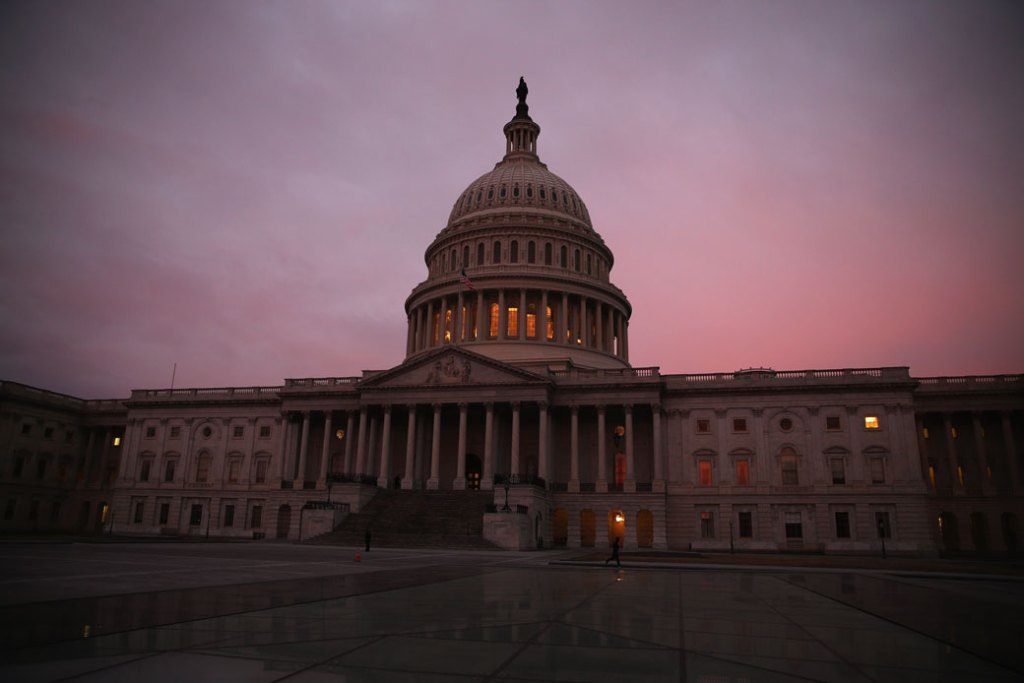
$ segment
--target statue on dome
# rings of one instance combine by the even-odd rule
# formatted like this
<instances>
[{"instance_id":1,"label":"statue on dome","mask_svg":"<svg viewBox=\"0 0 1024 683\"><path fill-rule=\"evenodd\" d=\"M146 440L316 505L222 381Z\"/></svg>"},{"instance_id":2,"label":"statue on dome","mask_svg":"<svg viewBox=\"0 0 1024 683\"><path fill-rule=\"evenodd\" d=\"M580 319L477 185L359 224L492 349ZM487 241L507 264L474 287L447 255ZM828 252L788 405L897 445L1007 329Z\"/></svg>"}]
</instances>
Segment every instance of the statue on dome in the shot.
<instances>
[{"instance_id":1,"label":"statue on dome","mask_svg":"<svg viewBox=\"0 0 1024 683\"><path fill-rule=\"evenodd\" d=\"M528 93L528 88L524 78L521 76L516 92L518 103L516 109L516 118L531 120L528 113L529 107L526 102L526 98Z\"/></svg>"}]
</instances>

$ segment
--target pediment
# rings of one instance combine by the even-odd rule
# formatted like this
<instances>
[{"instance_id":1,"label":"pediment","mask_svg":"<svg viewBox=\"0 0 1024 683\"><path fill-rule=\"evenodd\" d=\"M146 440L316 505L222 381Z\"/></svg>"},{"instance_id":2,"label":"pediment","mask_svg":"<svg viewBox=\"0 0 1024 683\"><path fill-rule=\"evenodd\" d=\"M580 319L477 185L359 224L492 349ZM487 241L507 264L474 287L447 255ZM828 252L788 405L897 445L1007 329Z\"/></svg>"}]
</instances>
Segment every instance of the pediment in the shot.
<instances>
[{"instance_id":1,"label":"pediment","mask_svg":"<svg viewBox=\"0 0 1024 683\"><path fill-rule=\"evenodd\" d=\"M449 347L440 349L402 364L362 382L359 388L377 390L395 388L460 386L529 385L546 384L552 381L548 378L484 356L458 348Z\"/></svg>"}]
</instances>

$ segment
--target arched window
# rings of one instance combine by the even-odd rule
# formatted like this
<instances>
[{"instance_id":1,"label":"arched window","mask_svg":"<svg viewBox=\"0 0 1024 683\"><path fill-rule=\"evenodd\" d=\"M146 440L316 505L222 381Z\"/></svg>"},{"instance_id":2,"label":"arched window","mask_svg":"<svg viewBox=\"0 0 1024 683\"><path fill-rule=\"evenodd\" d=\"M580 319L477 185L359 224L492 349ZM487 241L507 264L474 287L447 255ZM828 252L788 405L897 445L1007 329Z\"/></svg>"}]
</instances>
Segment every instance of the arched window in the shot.
<instances>
[{"instance_id":1,"label":"arched window","mask_svg":"<svg viewBox=\"0 0 1024 683\"><path fill-rule=\"evenodd\" d=\"M492 263L497 264L501 262L501 244L498 240L493 243L492 256Z\"/></svg>"},{"instance_id":2,"label":"arched window","mask_svg":"<svg viewBox=\"0 0 1024 683\"><path fill-rule=\"evenodd\" d=\"M535 242L531 240L528 243L528 248L527 261L531 264L535 263L536 259L536 247Z\"/></svg>"},{"instance_id":3,"label":"arched window","mask_svg":"<svg viewBox=\"0 0 1024 683\"><path fill-rule=\"evenodd\" d=\"M545 265L550 266L552 265L553 254L552 253L552 244L549 242L545 243L544 256L544 261Z\"/></svg>"},{"instance_id":4,"label":"arched window","mask_svg":"<svg viewBox=\"0 0 1024 683\"><path fill-rule=\"evenodd\" d=\"M510 263L518 263L518 243L515 239L510 242Z\"/></svg>"},{"instance_id":5,"label":"arched window","mask_svg":"<svg viewBox=\"0 0 1024 683\"><path fill-rule=\"evenodd\" d=\"M546 331L546 337L549 342L555 339L555 327L553 314L551 306L547 306L546 311L547 316Z\"/></svg>"},{"instance_id":6,"label":"arched window","mask_svg":"<svg viewBox=\"0 0 1024 683\"><path fill-rule=\"evenodd\" d=\"M488 201L493 199L494 191L494 187L490 186L488 192L487 197ZM478 203L479 201L479 196L478 198Z\"/></svg>"},{"instance_id":7,"label":"arched window","mask_svg":"<svg viewBox=\"0 0 1024 683\"><path fill-rule=\"evenodd\" d=\"M503 199L507 196L507 187L506 185L502 185L499 192L499 196L502 200Z\"/></svg>"},{"instance_id":8,"label":"arched window","mask_svg":"<svg viewBox=\"0 0 1024 683\"><path fill-rule=\"evenodd\" d=\"M526 318L526 336L531 339L536 339L537 335L536 316L536 304L532 303L527 305Z\"/></svg>"},{"instance_id":9,"label":"arched window","mask_svg":"<svg viewBox=\"0 0 1024 683\"><path fill-rule=\"evenodd\" d=\"M568 267L568 249L564 244L560 249L560 265L563 269Z\"/></svg>"},{"instance_id":10,"label":"arched window","mask_svg":"<svg viewBox=\"0 0 1024 683\"><path fill-rule=\"evenodd\" d=\"M485 246L482 242L478 244L477 253L477 265L480 266L484 265L485 251Z\"/></svg>"},{"instance_id":11,"label":"arched window","mask_svg":"<svg viewBox=\"0 0 1024 683\"><path fill-rule=\"evenodd\" d=\"M488 332L490 338L498 338L500 310L497 303L491 303L490 308L489 328Z\"/></svg>"}]
</instances>

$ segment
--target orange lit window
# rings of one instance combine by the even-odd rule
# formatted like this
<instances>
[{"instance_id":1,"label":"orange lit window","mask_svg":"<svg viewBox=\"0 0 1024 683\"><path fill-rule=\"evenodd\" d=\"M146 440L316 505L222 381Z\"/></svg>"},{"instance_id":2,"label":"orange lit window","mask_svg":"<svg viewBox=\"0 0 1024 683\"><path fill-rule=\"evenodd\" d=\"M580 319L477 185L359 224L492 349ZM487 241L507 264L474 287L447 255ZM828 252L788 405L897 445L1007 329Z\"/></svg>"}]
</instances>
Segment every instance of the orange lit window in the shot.
<instances>
[{"instance_id":1,"label":"orange lit window","mask_svg":"<svg viewBox=\"0 0 1024 683\"><path fill-rule=\"evenodd\" d=\"M932 489L936 488L936 470L934 466L928 466L928 474L929 482Z\"/></svg>"},{"instance_id":2,"label":"orange lit window","mask_svg":"<svg viewBox=\"0 0 1024 683\"><path fill-rule=\"evenodd\" d=\"M112 445L116 447L116 446L120 446L121 442L121 437L113 437Z\"/></svg>"},{"instance_id":3,"label":"orange lit window","mask_svg":"<svg viewBox=\"0 0 1024 683\"><path fill-rule=\"evenodd\" d=\"M699 473L699 483L703 486L710 486L712 483L712 463L707 460L703 460L698 463Z\"/></svg>"},{"instance_id":4,"label":"orange lit window","mask_svg":"<svg viewBox=\"0 0 1024 683\"><path fill-rule=\"evenodd\" d=\"M745 485L749 484L749 461L745 460L737 460L735 464L736 474L736 483L740 485Z\"/></svg>"},{"instance_id":5,"label":"orange lit window","mask_svg":"<svg viewBox=\"0 0 1024 683\"><path fill-rule=\"evenodd\" d=\"M446 343L450 343L452 340L452 333L453 313L451 309L446 309L445 314L445 331L444 338Z\"/></svg>"},{"instance_id":6,"label":"orange lit window","mask_svg":"<svg viewBox=\"0 0 1024 683\"><path fill-rule=\"evenodd\" d=\"M876 416L864 416L864 429L874 430L879 429L879 418Z\"/></svg>"},{"instance_id":7,"label":"orange lit window","mask_svg":"<svg viewBox=\"0 0 1024 683\"><path fill-rule=\"evenodd\" d=\"M467 340L466 339L467 327L467 307L463 306L461 310L460 326L459 339L463 341Z\"/></svg>"},{"instance_id":8,"label":"orange lit window","mask_svg":"<svg viewBox=\"0 0 1024 683\"><path fill-rule=\"evenodd\" d=\"M957 465L957 475L960 487L965 487L965 472L963 466Z\"/></svg>"},{"instance_id":9,"label":"orange lit window","mask_svg":"<svg viewBox=\"0 0 1024 683\"><path fill-rule=\"evenodd\" d=\"M518 337L518 314L519 310L518 307L509 307L508 310L507 337Z\"/></svg>"},{"instance_id":10,"label":"orange lit window","mask_svg":"<svg viewBox=\"0 0 1024 683\"><path fill-rule=\"evenodd\" d=\"M497 338L499 329L499 307L497 303L492 303L490 307L489 336L492 338Z\"/></svg>"},{"instance_id":11,"label":"orange lit window","mask_svg":"<svg viewBox=\"0 0 1024 683\"><path fill-rule=\"evenodd\" d=\"M528 338L534 339L537 335L536 322L537 324L536 313L528 312L526 316L526 334Z\"/></svg>"}]
</instances>

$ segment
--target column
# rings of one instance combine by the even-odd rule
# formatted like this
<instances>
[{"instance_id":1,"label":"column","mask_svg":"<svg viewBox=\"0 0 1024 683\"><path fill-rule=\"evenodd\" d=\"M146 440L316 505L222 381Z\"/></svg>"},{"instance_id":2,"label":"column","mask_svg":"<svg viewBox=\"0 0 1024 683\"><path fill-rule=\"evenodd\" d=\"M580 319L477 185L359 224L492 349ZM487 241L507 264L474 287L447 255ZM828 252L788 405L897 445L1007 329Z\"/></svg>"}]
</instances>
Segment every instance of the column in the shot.
<instances>
[{"instance_id":1,"label":"column","mask_svg":"<svg viewBox=\"0 0 1024 683\"><path fill-rule=\"evenodd\" d=\"M623 335L622 317L621 313L615 312L615 326L617 342L615 353L619 358L624 358L623 348L624 350Z\"/></svg>"},{"instance_id":2,"label":"column","mask_svg":"<svg viewBox=\"0 0 1024 683\"><path fill-rule=\"evenodd\" d=\"M953 427L950 413L944 411L943 416L943 428L945 435L948 463L950 474L951 482L954 494L963 494L963 488L960 484L960 480L958 474L958 462L954 440L952 434Z\"/></svg>"},{"instance_id":3,"label":"column","mask_svg":"<svg viewBox=\"0 0 1024 683\"><path fill-rule=\"evenodd\" d=\"M922 470L922 460L924 453L918 444L919 432L916 426L913 407L908 405L897 405L898 417L902 423L903 445L903 451L906 455L906 460L908 468L908 482L914 484L924 481L923 471L927 469Z\"/></svg>"},{"instance_id":4,"label":"column","mask_svg":"<svg viewBox=\"0 0 1024 683\"><path fill-rule=\"evenodd\" d=\"M542 291L541 300L541 309L538 316L540 323L538 334L538 339L547 342L548 314L548 304L547 291L546 289Z\"/></svg>"},{"instance_id":5,"label":"column","mask_svg":"<svg viewBox=\"0 0 1024 683\"><path fill-rule=\"evenodd\" d=\"M628 362L629 358L628 333L628 319L623 316L622 329L623 333L622 338L622 346L623 350L622 359Z\"/></svg>"},{"instance_id":6,"label":"column","mask_svg":"<svg viewBox=\"0 0 1024 683\"><path fill-rule=\"evenodd\" d=\"M808 457L812 470L811 482L815 485L822 486L831 484L831 468L824 455L821 437L821 429L822 421L819 417L819 410L815 405L808 409L808 416L806 432L810 446Z\"/></svg>"},{"instance_id":7,"label":"column","mask_svg":"<svg viewBox=\"0 0 1024 683\"><path fill-rule=\"evenodd\" d=\"M356 470L355 474L358 476L364 474L366 459L366 444L368 416L366 407L361 407L359 411L359 421L357 449L356 458Z\"/></svg>"},{"instance_id":8,"label":"column","mask_svg":"<svg viewBox=\"0 0 1024 683\"><path fill-rule=\"evenodd\" d=\"M568 490L571 492L579 492L579 453L578 422L578 415L579 407L575 405L571 407L571 463L570 480L568 484Z\"/></svg>"},{"instance_id":9,"label":"column","mask_svg":"<svg viewBox=\"0 0 1024 683\"><path fill-rule=\"evenodd\" d=\"M770 481L771 474L769 470L771 459L768 453L767 436L767 429L763 416L763 409L753 409L753 426L756 433L758 453L756 455L757 461L755 467L759 477L753 481L757 483L763 482L767 485ZM810 457L814 460L821 460L820 446ZM731 478L735 478L734 472ZM812 449L814 443L812 439ZM725 457L724 452L721 457Z\"/></svg>"},{"instance_id":10,"label":"column","mask_svg":"<svg viewBox=\"0 0 1024 683\"><path fill-rule=\"evenodd\" d=\"M494 422L494 407L493 403L486 403L484 458L483 474L481 480L481 490L489 490L493 489L493 474L494 442L493 424Z\"/></svg>"},{"instance_id":11,"label":"column","mask_svg":"<svg viewBox=\"0 0 1024 683\"><path fill-rule=\"evenodd\" d=\"M287 466L287 462L290 458L290 449L289 445L291 425L288 415L286 414L282 416L281 443L281 459L279 471L279 479L283 481L286 480ZM186 438L186 447L191 438L191 424L187 426L188 432ZM183 470L185 463L185 454L183 451L181 465ZM175 478L177 480L177 472Z\"/></svg>"},{"instance_id":12,"label":"column","mask_svg":"<svg viewBox=\"0 0 1024 683\"><path fill-rule=\"evenodd\" d=\"M377 483L378 487L385 488L389 488L390 468L390 459L391 421L392 405L385 405L381 440L380 463Z\"/></svg>"},{"instance_id":13,"label":"column","mask_svg":"<svg viewBox=\"0 0 1024 683\"><path fill-rule=\"evenodd\" d=\"M1012 487L1011 491L1015 494L1021 490L1021 483L1019 477L1019 468L1017 459L1016 448L1012 426L1012 413L1009 411L1002 411L1001 417L1004 445L1005 443L1005 455L1009 468Z\"/></svg>"},{"instance_id":14,"label":"column","mask_svg":"<svg viewBox=\"0 0 1024 683\"><path fill-rule=\"evenodd\" d=\"M677 415L679 443L679 459L676 465L679 483L692 483L692 460L690 444L690 428L688 420L689 415L689 411L680 409L673 412Z\"/></svg>"},{"instance_id":15,"label":"column","mask_svg":"<svg viewBox=\"0 0 1024 683\"><path fill-rule=\"evenodd\" d=\"M417 308L417 338L416 342L417 346L417 351L423 350L426 346L427 332L426 317L426 313L422 305L418 305Z\"/></svg>"},{"instance_id":16,"label":"column","mask_svg":"<svg viewBox=\"0 0 1024 683\"><path fill-rule=\"evenodd\" d=\"M975 449L977 457L981 488L984 494L989 495L995 493L993 483L988 468L988 461L985 443L985 440L982 434L983 428L981 422L981 414L977 411L972 411L972 430L974 435Z\"/></svg>"},{"instance_id":17,"label":"column","mask_svg":"<svg viewBox=\"0 0 1024 683\"><path fill-rule=\"evenodd\" d=\"M634 446L633 413L633 406L629 404L624 406L626 422L625 426L627 467L626 478L624 484L624 492L636 492L635 473Z\"/></svg>"},{"instance_id":18,"label":"column","mask_svg":"<svg viewBox=\"0 0 1024 683\"><path fill-rule=\"evenodd\" d=\"M364 474L371 476L375 473L373 465L374 460L374 456L377 452L378 417L371 412L369 420L369 428L367 438L366 456L364 462L365 470Z\"/></svg>"},{"instance_id":19,"label":"column","mask_svg":"<svg viewBox=\"0 0 1024 683\"><path fill-rule=\"evenodd\" d=\"M453 343L457 344L464 340L462 336L463 314L463 303L464 299L462 290L460 286L457 297L456 304L456 308L453 317Z\"/></svg>"},{"instance_id":20,"label":"column","mask_svg":"<svg viewBox=\"0 0 1024 683\"><path fill-rule=\"evenodd\" d=\"M559 329L556 330L556 336L558 339L558 343L565 344L570 343L569 335L566 334L569 326L568 321L568 294L564 291L562 294L562 303L558 318L559 318L561 323Z\"/></svg>"},{"instance_id":21,"label":"column","mask_svg":"<svg viewBox=\"0 0 1024 683\"><path fill-rule=\"evenodd\" d=\"M539 419L538 470L538 476L545 481L545 488L547 485L547 480L549 476L548 457L548 423L549 419L548 406L546 402L539 403Z\"/></svg>"},{"instance_id":22,"label":"column","mask_svg":"<svg viewBox=\"0 0 1024 683\"><path fill-rule=\"evenodd\" d=\"M433 404L433 426L431 446L431 464L430 477L427 483L428 490L437 490L439 487L439 469L440 447L441 425L441 404Z\"/></svg>"},{"instance_id":23,"label":"column","mask_svg":"<svg viewBox=\"0 0 1024 683\"><path fill-rule=\"evenodd\" d=\"M253 461L255 454L255 443L258 429L256 418L250 417L247 422L249 433L248 445L244 454L242 467L241 468L240 483L247 488L251 481L251 477L253 466ZM167 420L163 419L161 422L161 433L160 452L162 453L164 449L165 437L167 430L166 426Z\"/></svg>"},{"instance_id":24,"label":"column","mask_svg":"<svg viewBox=\"0 0 1024 683\"><path fill-rule=\"evenodd\" d=\"M468 407L466 403L459 403L459 425L456 474L452 484L453 490L464 490L466 487L465 468L467 439L467 415Z\"/></svg>"},{"instance_id":25,"label":"column","mask_svg":"<svg viewBox=\"0 0 1024 683\"><path fill-rule=\"evenodd\" d=\"M477 333L473 341L478 341L487 337L485 325L489 324L489 312L485 315L483 290L477 290L476 326Z\"/></svg>"},{"instance_id":26,"label":"column","mask_svg":"<svg viewBox=\"0 0 1024 683\"><path fill-rule=\"evenodd\" d=\"M596 491L600 493L607 492L607 458L606 447L607 443L606 420L606 405L597 405L597 431L598 469L596 485Z\"/></svg>"},{"instance_id":27,"label":"column","mask_svg":"<svg viewBox=\"0 0 1024 683\"><path fill-rule=\"evenodd\" d=\"M518 339L522 340L526 338L526 317L527 313L526 308L527 301L525 289L520 289L519 306L519 315L517 335Z\"/></svg>"},{"instance_id":28,"label":"column","mask_svg":"<svg viewBox=\"0 0 1024 683\"><path fill-rule=\"evenodd\" d=\"M512 402L512 423L511 444L510 467L510 475L518 477L521 474L520 469L520 416L521 414L519 402Z\"/></svg>"},{"instance_id":29,"label":"column","mask_svg":"<svg viewBox=\"0 0 1024 683\"><path fill-rule=\"evenodd\" d=\"M408 490L413 488L415 451L416 423L416 405L408 405L407 439L406 444L406 451L405 470L404 477L402 481L402 488Z\"/></svg>"},{"instance_id":30,"label":"column","mask_svg":"<svg viewBox=\"0 0 1024 683\"><path fill-rule=\"evenodd\" d=\"M603 342L603 316L602 303L595 299L595 332L596 336L595 341L595 347L600 351L604 351Z\"/></svg>"},{"instance_id":31,"label":"column","mask_svg":"<svg viewBox=\"0 0 1024 683\"><path fill-rule=\"evenodd\" d=\"M332 412L328 410L325 413L325 419L319 476L318 481L321 486L325 483L330 459L330 448L332 437Z\"/></svg>"},{"instance_id":32,"label":"column","mask_svg":"<svg viewBox=\"0 0 1024 683\"><path fill-rule=\"evenodd\" d=\"M126 420L125 436L122 445L120 459L116 478L126 482L131 478L129 470L131 469L129 465L129 460L131 456L130 449L135 439L133 438L136 424L135 420Z\"/></svg>"},{"instance_id":33,"label":"column","mask_svg":"<svg viewBox=\"0 0 1024 683\"><path fill-rule=\"evenodd\" d=\"M439 345L442 346L450 342L451 336L446 341L446 331L449 329L447 319L448 304L447 297L442 297L440 303L439 328ZM452 334L454 330L448 334Z\"/></svg>"},{"instance_id":34,"label":"column","mask_svg":"<svg viewBox=\"0 0 1024 683\"><path fill-rule=\"evenodd\" d=\"M662 409L660 404L653 404L651 407L652 411L653 429L653 456L654 460L653 467L654 472L652 490L655 492L662 492L665 490L662 443L661 432L661 425Z\"/></svg>"},{"instance_id":35,"label":"column","mask_svg":"<svg viewBox=\"0 0 1024 683\"><path fill-rule=\"evenodd\" d=\"M343 470L345 474L353 474L352 449L352 437L354 429L354 414L350 411L346 411L347 415L346 431L344 449L344 461Z\"/></svg>"},{"instance_id":36,"label":"column","mask_svg":"<svg viewBox=\"0 0 1024 683\"><path fill-rule=\"evenodd\" d=\"M299 482L299 489L303 488L303 484L306 478L306 467L310 421L310 413L308 410L303 412L303 417L297 473L294 479Z\"/></svg>"},{"instance_id":37,"label":"column","mask_svg":"<svg viewBox=\"0 0 1024 683\"><path fill-rule=\"evenodd\" d=\"M848 423L850 430L850 448L851 452L850 465L850 471L848 474L848 483L852 482L860 485L864 485L863 466L863 457L861 441L861 436L863 429L863 421L858 420L859 416L857 407L847 407L848 419ZM955 479L955 467L952 475Z\"/></svg>"},{"instance_id":38,"label":"column","mask_svg":"<svg viewBox=\"0 0 1024 683\"><path fill-rule=\"evenodd\" d=\"M414 327L415 312L414 312L408 316L407 321L408 326L407 335L407 344L406 355L408 356L412 354L413 350L413 341L415 332Z\"/></svg>"},{"instance_id":39,"label":"column","mask_svg":"<svg viewBox=\"0 0 1024 683\"><path fill-rule=\"evenodd\" d=\"M427 305L425 337L424 348L429 348L433 345L434 325L434 316L433 312L434 304L432 300L427 303Z\"/></svg>"}]
</instances>

